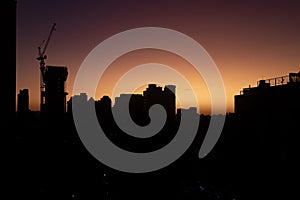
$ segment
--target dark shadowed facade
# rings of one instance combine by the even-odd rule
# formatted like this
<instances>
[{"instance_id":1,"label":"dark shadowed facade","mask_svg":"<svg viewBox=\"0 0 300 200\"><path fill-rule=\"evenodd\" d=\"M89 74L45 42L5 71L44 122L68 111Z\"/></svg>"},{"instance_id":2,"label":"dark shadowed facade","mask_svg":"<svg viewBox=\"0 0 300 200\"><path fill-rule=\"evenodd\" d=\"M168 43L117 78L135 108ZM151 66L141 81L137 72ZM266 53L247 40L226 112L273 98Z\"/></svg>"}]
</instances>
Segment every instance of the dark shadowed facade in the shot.
<instances>
[{"instance_id":1,"label":"dark shadowed facade","mask_svg":"<svg viewBox=\"0 0 300 200\"><path fill-rule=\"evenodd\" d=\"M4 96L1 101L2 101L2 112L6 115L4 125L9 124L12 122L14 123L16 114L16 21L17 1L12 0L10 1L4 1L2 7L5 12L5 18L2 22L2 26L5 27L5 31L3 31L4 37L6 42L3 42L4 50L2 54L2 58L5 58L7 64L3 72L4 76L0 79L2 87L2 93Z\"/></svg>"},{"instance_id":2,"label":"dark shadowed facade","mask_svg":"<svg viewBox=\"0 0 300 200\"><path fill-rule=\"evenodd\" d=\"M244 157L265 160L297 160L299 150L296 137L297 137L300 131L299 127L300 117L300 72L296 73L290 73L286 76L262 80L258 80L258 87L248 88L244 88L240 95L235 95L235 113L239 123L237 125L240 129L241 140L239 140L241 144L241 148L245 149Z\"/></svg>"},{"instance_id":3,"label":"dark shadowed facade","mask_svg":"<svg viewBox=\"0 0 300 200\"><path fill-rule=\"evenodd\" d=\"M41 94L42 97L41 108L42 113L46 115L48 117L55 119L61 119L64 117L66 110L66 97L67 93L65 90L65 83L68 75L68 71L66 67L60 66L47 66L46 70L45 71L43 79L45 84L45 91L42 91Z\"/></svg>"}]
</instances>

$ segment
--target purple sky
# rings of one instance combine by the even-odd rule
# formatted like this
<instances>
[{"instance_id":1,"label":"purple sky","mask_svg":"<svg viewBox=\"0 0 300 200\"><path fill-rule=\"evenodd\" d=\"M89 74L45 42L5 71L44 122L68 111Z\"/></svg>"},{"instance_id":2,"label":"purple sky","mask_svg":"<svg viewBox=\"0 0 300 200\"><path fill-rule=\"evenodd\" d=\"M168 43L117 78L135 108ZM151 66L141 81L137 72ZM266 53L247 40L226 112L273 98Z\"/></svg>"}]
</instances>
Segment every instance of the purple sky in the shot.
<instances>
[{"instance_id":1,"label":"purple sky","mask_svg":"<svg viewBox=\"0 0 300 200\"><path fill-rule=\"evenodd\" d=\"M67 88L70 98L74 78L79 67L83 60L94 47L107 38L122 31L134 28L150 26L170 28L186 34L199 42L207 51L215 61L223 77L228 98L228 111L233 111L233 95L238 94L240 90L250 84L254 86L258 79L282 76L292 72L298 72L300 68L300 3L296 1L197 1L184 0L180 1L169 0L161 1L156 0L146 1L106 0L83 1L55 0L19 0L17 4L17 91L24 88L28 88L30 92L30 109L39 110L39 64L36 59L37 55L37 46L47 37L53 22L57 22L57 29L53 34L46 53L48 57L46 63L50 65L63 65L68 67L69 73Z\"/></svg>"}]
</instances>

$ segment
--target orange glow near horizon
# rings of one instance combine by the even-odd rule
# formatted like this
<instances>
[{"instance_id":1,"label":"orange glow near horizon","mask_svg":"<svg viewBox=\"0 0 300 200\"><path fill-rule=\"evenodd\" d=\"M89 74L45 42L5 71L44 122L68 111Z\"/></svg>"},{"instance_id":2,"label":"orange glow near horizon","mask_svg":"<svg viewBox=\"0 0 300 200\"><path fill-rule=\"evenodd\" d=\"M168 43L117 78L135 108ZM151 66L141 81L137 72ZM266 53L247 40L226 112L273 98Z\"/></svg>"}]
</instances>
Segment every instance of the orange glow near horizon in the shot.
<instances>
[{"instance_id":1,"label":"orange glow near horizon","mask_svg":"<svg viewBox=\"0 0 300 200\"><path fill-rule=\"evenodd\" d=\"M89 52L107 38L124 31L140 27L160 27L172 29L187 35L199 43L209 54L217 66L223 79L227 101L227 112L234 112L234 98L244 87L256 87L257 80L287 75L292 72L298 72L300 61L300 16L298 10L299 6L297 1L276 1L271 3L267 1L228 2L222 1L154 1L138 1L133 4L123 1L94 1L90 3L68 2L52 0L43 0L44 9L40 9L40 5L29 1L19 1L17 7L17 47L16 51L17 75L16 91L27 88L29 92L30 110L39 110L40 100L40 77L39 64L36 59L38 46L48 35L53 22L57 23L56 29L47 48L47 56L46 65L59 66L67 66L69 74L66 83L67 101L72 96L73 86L77 71ZM118 78L136 66L148 63L160 63L175 69L189 80L200 102L200 112L210 113L210 97L202 77L193 71L193 67L185 60L171 53L158 50L148 49L128 53L113 62L99 83L99 89L96 96L96 101L104 95L110 96ZM187 99L181 106L188 107L189 103ZM180 94L187 92L179 89L175 91ZM124 93L129 93L124 86Z\"/></svg>"},{"instance_id":2,"label":"orange glow near horizon","mask_svg":"<svg viewBox=\"0 0 300 200\"><path fill-rule=\"evenodd\" d=\"M188 80L195 94L198 99L201 113L210 114L210 97L207 88L203 79L202 78L190 63L173 53L161 50L153 49L145 49L143 50L139 50L133 51L121 56L110 65L106 70L101 78L99 82L95 99L99 99L105 95L113 97L113 89L117 82L122 76L135 67L143 64L152 63L153 67L157 63L165 65L175 70L182 75L184 79ZM165 83L148 82L151 83L155 83L164 87L164 86L168 84L172 85L176 85L176 90L176 96L182 95L183 96L190 92L188 88L181 88L177 86L174 81L170 80L172 81ZM186 99L181 104L180 106L177 100L177 108L185 108L198 106L192 103L192 100ZM117 91L116 97L121 93L132 93L134 92L127 89L127 85L121 85L121 90ZM140 73L136 74L135 79L143 79L143 77L150 76L146 71L139 70ZM142 93L147 86L143 85L135 87L140 88L135 91L138 93ZM158 76L163 73L161 70L156 72L151 72L152 76ZM169 80L173 77L167 77ZM173 76L169 73L165 75L168 75ZM156 77L153 77L154 81ZM111 100L114 102L114 99Z\"/></svg>"}]
</instances>

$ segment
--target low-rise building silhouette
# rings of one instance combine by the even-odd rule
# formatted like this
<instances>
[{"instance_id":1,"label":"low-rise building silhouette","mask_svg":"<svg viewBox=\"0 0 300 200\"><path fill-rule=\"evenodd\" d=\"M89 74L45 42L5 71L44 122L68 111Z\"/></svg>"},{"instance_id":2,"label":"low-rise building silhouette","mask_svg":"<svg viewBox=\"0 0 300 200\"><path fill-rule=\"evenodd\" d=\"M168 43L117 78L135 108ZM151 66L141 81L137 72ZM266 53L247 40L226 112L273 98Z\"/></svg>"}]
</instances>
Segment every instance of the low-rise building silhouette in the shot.
<instances>
[{"instance_id":1,"label":"low-rise building silhouette","mask_svg":"<svg viewBox=\"0 0 300 200\"><path fill-rule=\"evenodd\" d=\"M21 89L18 94L17 97L18 97L17 102L17 109L18 113L25 113L29 111L29 90L27 89Z\"/></svg>"}]
</instances>

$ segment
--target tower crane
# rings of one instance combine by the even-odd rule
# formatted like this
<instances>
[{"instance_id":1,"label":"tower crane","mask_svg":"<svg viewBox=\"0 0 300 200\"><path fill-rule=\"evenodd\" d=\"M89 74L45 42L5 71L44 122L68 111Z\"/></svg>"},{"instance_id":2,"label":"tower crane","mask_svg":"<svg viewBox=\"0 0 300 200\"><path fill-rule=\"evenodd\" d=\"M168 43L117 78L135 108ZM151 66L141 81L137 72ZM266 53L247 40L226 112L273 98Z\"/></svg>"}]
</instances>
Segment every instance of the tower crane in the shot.
<instances>
[{"instance_id":1,"label":"tower crane","mask_svg":"<svg viewBox=\"0 0 300 200\"><path fill-rule=\"evenodd\" d=\"M42 42L38 47L38 57L36 58L40 63L41 79L40 83L41 97L41 102L40 100L41 106L41 111L42 111L44 103L44 95L45 84L44 80L45 72L45 59L47 59L47 55L45 53L50 40L53 32L56 30L56 23L53 23L53 24L47 39L46 42L44 39Z\"/></svg>"},{"instance_id":2,"label":"tower crane","mask_svg":"<svg viewBox=\"0 0 300 200\"><path fill-rule=\"evenodd\" d=\"M47 47L49 43L51 37L54 30L56 30L56 23L53 23L53 24L48 37L46 41L46 44L44 39L43 41L40 45L39 47L38 45L38 57L36 59L40 61L40 69L42 74L42 78L43 78L45 69L45 59L47 59L47 56L45 54ZM45 42L45 44L42 50L42 47Z\"/></svg>"}]
</instances>

